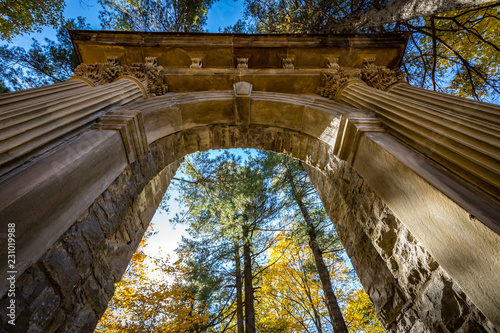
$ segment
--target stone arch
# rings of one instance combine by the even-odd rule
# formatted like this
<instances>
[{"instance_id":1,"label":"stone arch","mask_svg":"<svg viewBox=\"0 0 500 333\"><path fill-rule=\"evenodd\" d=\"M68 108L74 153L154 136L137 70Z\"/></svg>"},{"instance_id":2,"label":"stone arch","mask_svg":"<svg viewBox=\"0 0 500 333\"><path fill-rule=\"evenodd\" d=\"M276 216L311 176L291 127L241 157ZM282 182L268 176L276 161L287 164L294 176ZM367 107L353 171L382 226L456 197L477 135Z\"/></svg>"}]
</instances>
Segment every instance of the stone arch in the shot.
<instances>
[{"instance_id":1,"label":"stone arch","mask_svg":"<svg viewBox=\"0 0 500 333\"><path fill-rule=\"evenodd\" d=\"M82 153L62 166L71 170L59 176L65 181L70 180L89 165L86 161L106 162L107 154L114 150L121 156L120 162L104 164L111 169L105 176L96 174L107 183L103 191L98 187L87 190L86 205L70 206L79 217L67 224L42 225L59 236L51 238L36 255L33 251L27 254L24 273L20 277L18 328L22 331L66 331L71 330L92 331L113 293L113 284L120 279L183 156L200 150L237 148L257 148L288 154L305 162L318 192L365 287L375 304L380 318L388 331L472 330L479 327L495 332L495 328L470 300L472 294L485 314L495 310L494 305L483 300L470 285L472 275L448 274L450 261L433 242L422 243L435 251L431 255L413 234L412 230L421 231L409 219L401 221L398 216L408 217L408 211L421 208L427 202L411 201L425 190L449 206L443 208L454 215L454 223L461 223L468 214L438 190L417 177L423 177L394 157L394 153L405 154L421 163L426 161L384 132L374 115L317 96L248 91L237 87L234 91L216 91L170 94L116 108L109 113L111 118L101 117L101 125L87 134L92 142L82 150L89 151L98 145L104 147L102 152ZM406 188L387 194L379 186L396 186L387 180L395 176L417 179L410 189ZM490 244L495 252L495 235L477 220L470 219L472 225L484 239L480 249ZM104 125L117 117L125 117L127 128L137 127L135 134L126 135ZM376 176L366 177L366 159L384 159L387 170L373 170ZM141 145L141 125L149 145ZM425 215L436 211L431 207L415 214ZM455 273L461 268L451 266L451 272ZM373 163L367 167L378 168L381 164ZM400 193L405 207L398 204ZM384 201L395 207L394 213ZM50 181L59 181L56 174ZM404 222L415 228L410 231ZM396 173L388 176L388 169ZM75 160L86 160L77 165ZM1 305L7 305L5 296Z\"/></svg>"}]
</instances>

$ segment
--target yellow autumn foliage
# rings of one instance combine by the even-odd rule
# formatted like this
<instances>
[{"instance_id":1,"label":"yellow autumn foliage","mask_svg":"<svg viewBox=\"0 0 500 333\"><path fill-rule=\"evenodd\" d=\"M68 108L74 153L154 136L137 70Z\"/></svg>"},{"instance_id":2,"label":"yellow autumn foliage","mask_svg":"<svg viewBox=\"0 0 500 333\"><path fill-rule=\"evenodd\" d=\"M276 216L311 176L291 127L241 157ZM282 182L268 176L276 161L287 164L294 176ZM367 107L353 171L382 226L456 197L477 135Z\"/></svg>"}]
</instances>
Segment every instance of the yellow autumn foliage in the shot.
<instances>
[{"instance_id":1,"label":"yellow autumn foliage","mask_svg":"<svg viewBox=\"0 0 500 333\"><path fill-rule=\"evenodd\" d=\"M121 281L115 284L115 294L110 302L106 311L99 322L96 332L121 332L126 333L145 332L155 332L182 333L192 331L192 327L202 327L208 324L211 315L205 309L201 309L195 295L182 283L182 277L185 272L180 262L170 263L169 258L152 260L142 251L145 245L147 237L145 237L134 255ZM161 279L150 278L151 267L160 273Z\"/></svg>"},{"instance_id":2,"label":"yellow autumn foliage","mask_svg":"<svg viewBox=\"0 0 500 333\"><path fill-rule=\"evenodd\" d=\"M259 282L257 312L257 331L262 332L286 332L325 331L330 331L331 326L328 320L328 313L321 284L310 248L305 244L298 244L289 232L282 231L277 237L276 243L268 250L269 266L263 273ZM359 289L359 283L355 283L351 269L342 258L331 253L323 253L324 259L329 269L332 283L340 305L344 309L346 323L348 324L350 332L368 332L372 333L384 331L376 319L372 304L366 294Z\"/></svg>"}]
</instances>

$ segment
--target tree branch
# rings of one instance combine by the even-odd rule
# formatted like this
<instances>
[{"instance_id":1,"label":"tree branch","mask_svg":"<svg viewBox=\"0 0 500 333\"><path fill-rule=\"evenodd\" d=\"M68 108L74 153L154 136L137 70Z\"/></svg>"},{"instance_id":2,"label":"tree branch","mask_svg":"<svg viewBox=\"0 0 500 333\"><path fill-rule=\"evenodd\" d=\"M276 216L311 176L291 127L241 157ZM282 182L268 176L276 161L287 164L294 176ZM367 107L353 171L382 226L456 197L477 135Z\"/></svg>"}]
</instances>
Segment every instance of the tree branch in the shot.
<instances>
[{"instance_id":1,"label":"tree branch","mask_svg":"<svg viewBox=\"0 0 500 333\"><path fill-rule=\"evenodd\" d=\"M351 16L343 20L333 23L327 28L325 32L336 33L353 33L361 29L377 27L382 27L383 25L398 22L402 22L421 17L427 17L449 11L458 10L480 5L484 5L494 2L490 0L392 0L382 5L379 9L375 8L361 14Z\"/></svg>"}]
</instances>

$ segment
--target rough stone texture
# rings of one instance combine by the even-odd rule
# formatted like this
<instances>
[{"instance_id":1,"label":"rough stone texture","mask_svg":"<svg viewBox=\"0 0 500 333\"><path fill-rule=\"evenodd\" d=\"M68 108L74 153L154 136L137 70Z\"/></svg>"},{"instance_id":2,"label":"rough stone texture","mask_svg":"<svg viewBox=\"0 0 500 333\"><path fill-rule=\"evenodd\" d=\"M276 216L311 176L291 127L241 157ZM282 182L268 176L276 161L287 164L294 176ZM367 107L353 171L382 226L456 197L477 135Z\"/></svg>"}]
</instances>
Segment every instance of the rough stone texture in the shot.
<instances>
[{"instance_id":1,"label":"rough stone texture","mask_svg":"<svg viewBox=\"0 0 500 333\"><path fill-rule=\"evenodd\" d=\"M6 323L6 316L0 316L0 332L92 332L96 326L114 292L114 284L120 280L171 180L180 162L177 158L157 160L150 153L127 167L117 179L94 202L48 251L19 277L16 283L16 325L12 326ZM9 299L4 297L0 302L5 307Z\"/></svg>"},{"instance_id":2,"label":"rough stone texture","mask_svg":"<svg viewBox=\"0 0 500 333\"><path fill-rule=\"evenodd\" d=\"M311 167L307 167L308 172L336 229L365 289L375 305L379 319L388 332L499 332L470 301L460 288L420 244L375 193L371 190L363 179L345 162L329 155L329 162L322 171Z\"/></svg>"},{"instance_id":3,"label":"rough stone texture","mask_svg":"<svg viewBox=\"0 0 500 333\"><path fill-rule=\"evenodd\" d=\"M275 127L253 126L213 125L194 128L167 136L151 144L149 153L127 167L47 252L18 278L16 324L14 328L6 324L3 315L0 320L1 332L92 332L114 292L114 283L119 281L140 241L182 157L192 152L210 149L253 148L285 153L306 162L310 167L308 171L348 253L364 287L374 303L379 317L388 332L499 332L483 316L460 289L421 246L397 218L347 163L336 159L327 145L311 137L297 132ZM0 307L6 308L7 297L0 300Z\"/></svg>"}]
</instances>

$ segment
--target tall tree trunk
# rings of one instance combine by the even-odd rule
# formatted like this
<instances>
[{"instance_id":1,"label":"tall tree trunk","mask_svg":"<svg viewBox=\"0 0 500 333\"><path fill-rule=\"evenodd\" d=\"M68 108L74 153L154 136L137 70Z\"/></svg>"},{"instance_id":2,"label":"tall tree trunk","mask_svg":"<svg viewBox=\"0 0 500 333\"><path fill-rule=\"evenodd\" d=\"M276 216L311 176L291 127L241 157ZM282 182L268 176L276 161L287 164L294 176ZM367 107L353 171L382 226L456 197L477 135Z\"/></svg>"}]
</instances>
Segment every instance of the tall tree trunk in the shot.
<instances>
[{"instance_id":1,"label":"tall tree trunk","mask_svg":"<svg viewBox=\"0 0 500 333\"><path fill-rule=\"evenodd\" d=\"M309 245L313 253L314 258L317 270L321 280L322 286L324 292L328 310L332 325L335 333L349 333L346 325L331 283L329 272L323 259L322 252L317 243L315 226L311 219L302 199L298 192L289 167L287 165L286 176L292 192L292 195L298 206L308 227Z\"/></svg>"},{"instance_id":2,"label":"tall tree trunk","mask_svg":"<svg viewBox=\"0 0 500 333\"><path fill-rule=\"evenodd\" d=\"M240 248L239 243L235 243L235 270L236 280L235 284L236 288L236 293L237 315L237 333L244 333L244 328L243 305L243 295L242 291L243 287L242 282L241 266L240 257Z\"/></svg>"},{"instance_id":3,"label":"tall tree trunk","mask_svg":"<svg viewBox=\"0 0 500 333\"><path fill-rule=\"evenodd\" d=\"M346 325L331 283L329 272L323 259L322 253L317 243L315 230L310 228L309 235L309 245L313 253L316 265L320 278L324 292L331 321L335 333L349 333Z\"/></svg>"},{"instance_id":4,"label":"tall tree trunk","mask_svg":"<svg viewBox=\"0 0 500 333\"><path fill-rule=\"evenodd\" d=\"M353 33L360 29L365 28L380 27L386 24L398 22L402 22L421 17L429 17L441 13L454 10L458 10L490 3L495 2L491 0L392 0L387 2L379 8L375 8L361 14L353 15L343 20L331 24L326 30L331 33Z\"/></svg>"},{"instance_id":5,"label":"tall tree trunk","mask_svg":"<svg viewBox=\"0 0 500 333\"><path fill-rule=\"evenodd\" d=\"M245 294L245 333L255 333L255 321L254 298L254 290L252 282L252 268L251 255L250 242L248 238L249 234L248 226L243 226L243 239L244 243L243 245L244 267Z\"/></svg>"},{"instance_id":6,"label":"tall tree trunk","mask_svg":"<svg viewBox=\"0 0 500 333\"><path fill-rule=\"evenodd\" d=\"M314 319L313 320L314 324L316 327L317 333L322 333L322 324L321 319L322 321L321 315L319 314L317 309L314 303L313 298L310 292L311 291L306 288L304 288L304 291L310 303L310 307L311 307L313 311L313 315Z\"/></svg>"}]
</instances>

